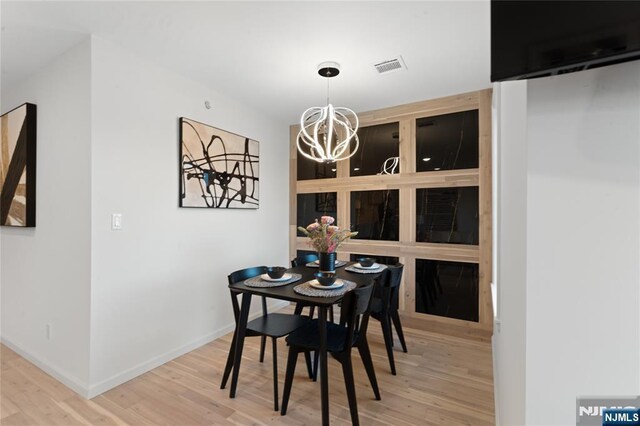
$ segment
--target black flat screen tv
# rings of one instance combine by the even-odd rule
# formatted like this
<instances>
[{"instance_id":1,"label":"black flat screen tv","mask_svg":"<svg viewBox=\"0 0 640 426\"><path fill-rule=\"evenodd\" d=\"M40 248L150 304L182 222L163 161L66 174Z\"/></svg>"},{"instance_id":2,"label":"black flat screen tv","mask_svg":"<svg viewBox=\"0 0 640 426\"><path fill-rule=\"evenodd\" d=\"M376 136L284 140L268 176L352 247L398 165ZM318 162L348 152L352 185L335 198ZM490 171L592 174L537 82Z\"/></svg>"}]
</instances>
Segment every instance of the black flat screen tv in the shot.
<instances>
[{"instance_id":1,"label":"black flat screen tv","mask_svg":"<svg viewBox=\"0 0 640 426\"><path fill-rule=\"evenodd\" d=\"M491 81L498 81L535 78L572 72L633 60L640 59L640 0L632 1L509 1L491 0Z\"/></svg>"}]
</instances>

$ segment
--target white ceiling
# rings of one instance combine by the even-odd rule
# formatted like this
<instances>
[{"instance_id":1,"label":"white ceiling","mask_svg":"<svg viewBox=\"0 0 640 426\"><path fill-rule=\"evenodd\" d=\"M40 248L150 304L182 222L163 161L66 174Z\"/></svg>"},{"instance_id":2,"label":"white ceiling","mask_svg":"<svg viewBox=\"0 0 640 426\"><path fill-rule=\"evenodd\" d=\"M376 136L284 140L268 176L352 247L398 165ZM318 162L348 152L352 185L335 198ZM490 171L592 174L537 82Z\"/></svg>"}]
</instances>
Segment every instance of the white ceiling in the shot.
<instances>
[{"instance_id":1,"label":"white ceiling","mask_svg":"<svg viewBox=\"0 0 640 426\"><path fill-rule=\"evenodd\" d=\"M331 103L362 111L444 96L489 87L489 1L339 2L272 2L268 1L252 2L14 2L2 1L0 8L2 31L1 49L2 87L6 88L34 72L91 34L110 40L142 56L289 123L296 122L301 112L309 106L322 106L326 101L326 80L316 74L317 65L324 61L338 61L342 66L342 73L331 81ZM378 76L372 64L400 55L404 57L408 70Z\"/></svg>"}]
</instances>

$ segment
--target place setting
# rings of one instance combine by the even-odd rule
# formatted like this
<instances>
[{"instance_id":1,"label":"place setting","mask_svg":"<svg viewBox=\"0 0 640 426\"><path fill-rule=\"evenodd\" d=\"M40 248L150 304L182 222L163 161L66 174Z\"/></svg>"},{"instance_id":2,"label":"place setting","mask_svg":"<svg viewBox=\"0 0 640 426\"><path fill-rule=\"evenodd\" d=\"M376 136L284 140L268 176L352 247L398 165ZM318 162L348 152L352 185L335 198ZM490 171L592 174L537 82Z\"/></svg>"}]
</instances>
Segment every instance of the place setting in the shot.
<instances>
[{"instance_id":1,"label":"place setting","mask_svg":"<svg viewBox=\"0 0 640 426\"><path fill-rule=\"evenodd\" d=\"M375 259L371 258L358 258L357 262L345 268L346 271L363 274L370 274L379 273L386 269L386 265L377 263L376 264Z\"/></svg>"},{"instance_id":2,"label":"place setting","mask_svg":"<svg viewBox=\"0 0 640 426\"><path fill-rule=\"evenodd\" d=\"M307 267L315 268L319 268L320 261L319 260L315 260L315 261L310 262L305 265ZM335 260L335 266L336 268L345 266L348 262L347 261L339 260Z\"/></svg>"},{"instance_id":3,"label":"place setting","mask_svg":"<svg viewBox=\"0 0 640 426\"><path fill-rule=\"evenodd\" d=\"M335 297L340 296L356 288L357 284L354 282L337 277L335 273L331 272L319 272L314 274L314 279L295 286L293 290L297 293L307 296L318 297Z\"/></svg>"},{"instance_id":4,"label":"place setting","mask_svg":"<svg viewBox=\"0 0 640 426\"><path fill-rule=\"evenodd\" d=\"M264 288L280 287L297 281L301 279L302 275L295 273L287 273L287 268L278 266L279 267L271 267L267 268L267 273L250 278L244 281L244 284L249 287Z\"/></svg>"}]
</instances>

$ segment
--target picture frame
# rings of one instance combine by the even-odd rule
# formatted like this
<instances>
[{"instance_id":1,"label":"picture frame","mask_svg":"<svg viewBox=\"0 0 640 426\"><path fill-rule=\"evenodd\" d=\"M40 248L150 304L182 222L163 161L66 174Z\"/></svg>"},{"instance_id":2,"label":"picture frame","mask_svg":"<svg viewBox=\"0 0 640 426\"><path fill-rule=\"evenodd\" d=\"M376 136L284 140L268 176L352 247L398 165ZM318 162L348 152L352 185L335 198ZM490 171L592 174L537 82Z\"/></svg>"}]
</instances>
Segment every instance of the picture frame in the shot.
<instances>
[{"instance_id":1,"label":"picture frame","mask_svg":"<svg viewBox=\"0 0 640 426\"><path fill-rule=\"evenodd\" d=\"M259 142L188 118L180 117L179 121L180 157L180 188L179 207L257 209L259 205Z\"/></svg>"},{"instance_id":2,"label":"picture frame","mask_svg":"<svg viewBox=\"0 0 640 426\"><path fill-rule=\"evenodd\" d=\"M29 103L25 103L0 116L0 225L15 227L36 227L36 171L37 105Z\"/></svg>"}]
</instances>

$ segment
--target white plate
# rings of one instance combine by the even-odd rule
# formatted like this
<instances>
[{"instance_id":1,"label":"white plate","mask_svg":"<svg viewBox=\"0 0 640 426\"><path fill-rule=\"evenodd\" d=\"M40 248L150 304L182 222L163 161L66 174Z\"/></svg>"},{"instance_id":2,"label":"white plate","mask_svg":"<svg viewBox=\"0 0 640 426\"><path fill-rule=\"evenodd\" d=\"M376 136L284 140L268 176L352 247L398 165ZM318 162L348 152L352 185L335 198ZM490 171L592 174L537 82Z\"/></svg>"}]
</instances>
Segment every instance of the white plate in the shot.
<instances>
[{"instance_id":1,"label":"white plate","mask_svg":"<svg viewBox=\"0 0 640 426\"><path fill-rule=\"evenodd\" d=\"M370 270L379 268L380 266L379 264L375 263L369 267L362 266L360 263L355 263L354 266L355 267L359 269Z\"/></svg>"},{"instance_id":2,"label":"white plate","mask_svg":"<svg viewBox=\"0 0 640 426\"><path fill-rule=\"evenodd\" d=\"M338 279L330 286L325 286L321 284L316 280L313 280L309 282L310 286L314 287L314 288L326 290L336 289L340 288L344 286L344 281L340 279Z\"/></svg>"},{"instance_id":3,"label":"white plate","mask_svg":"<svg viewBox=\"0 0 640 426\"><path fill-rule=\"evenodd\" d=\"M292 278L292 274L286 273L280 278L272 278L267 274L263 274L259 277L265 281L274 282L279 282L288 280Z\"/></svg>"}]
</instances>

